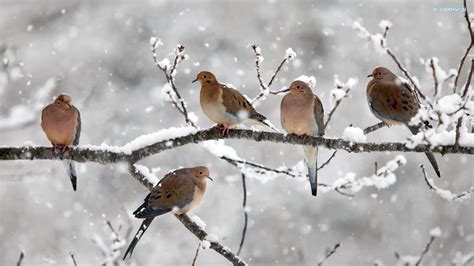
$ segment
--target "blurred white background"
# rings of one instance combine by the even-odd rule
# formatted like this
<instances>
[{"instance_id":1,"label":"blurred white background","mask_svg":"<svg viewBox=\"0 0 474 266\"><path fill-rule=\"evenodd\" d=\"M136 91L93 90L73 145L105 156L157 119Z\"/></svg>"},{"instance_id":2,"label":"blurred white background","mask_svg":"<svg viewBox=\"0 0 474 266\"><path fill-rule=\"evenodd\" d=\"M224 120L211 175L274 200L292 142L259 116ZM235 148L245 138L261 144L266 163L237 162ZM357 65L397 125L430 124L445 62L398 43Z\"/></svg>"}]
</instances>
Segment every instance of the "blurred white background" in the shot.
<instances>
[{"instance_id":1,"label":"blurred white background","mask_svg":"<svg viewBox=\"0 0 474 266\"><path fill-rule=\"evenodd\" d=\"M267 81L290 46L299 54L279 75L271 89L281 89L300 75L313 75L318 80L314 92L322 98L326 111L330 109L329 91L333 88L334 74L344 81L352 76L360 81L334 115L327 136L339 137L349 124L363 128L379 122L369 111L365 97L367 76L375 66L385 66L401 74L387 55L380 55L352 29L352 23L357 20L372 33L380 32L379 21L386 18L394 24L388 35L388 44L421 83L425 92L432 95L433 80L419 60L437 56L444 70L456 67L469 41L463 13L434 13L433 7L462 7L461 1L251 1L29 1L0 0L0 52L8 61L0 71L0 146L22 146L26 141L39 145L50 145L40 127L40 109L60 92L70 93L82 116L81 144L123 145L140 135L183 124L184 120L170 104L162 101L161 90L166 81L153 62L148 41L151 36L159 37L165 44L158 52L158 58L168 57L178 43L185 45L189 59L180 65L176 82L191 111L199 117L198 125L203 128L213 125L200 110L198 99L199 87L191 82L200 70L212 70L221 82L230 83L252 98L259 92L254 65L254 55L248 44L259 44L263 52L262 74ZM248 179L249 228L241 257L251 264L315 264L329 247L341 241L341 248L328 260L327 265L370 265L378 258L388 265L396 263L393 253L419 255L429 237L429 229L439 226L443 233L434 243L424 262L429 265L447 265L457 253L473 252L474 235L473 202L446 202L428 189L418 165L424 162L431 178L435 176L424 154L405 154L409 164L396 171L398 182L386 190L364 189L351 199L333 192L321 193L316 199L310 195L307 182L299 182L283 176L263 184L258 180ZM104 221L127 227L127 217L142 201L148 191L127 173L122 165L79 164L78 192L74 193L60 162L54 161L0 161L0 265L15 264L21 251L25 252L24 264L72 264L68 252L73 251L79 264L99 265L104 258L92 239L98 237L110 245L110 231ZM179 166L208 165L214 178L200 207L193 212L207 223L206 231L215 235L233 250L237 250L243 225L242 192L239 172L232 166L216 158L199 145L188 145L139 162L151 168L159 167L158 177ZM191 264L198 242L173 216L164 216L155 220L136 248L131 262L141 265ZM235 148L242 157L271 167L292 166L302 159L302 147L270 143L259 143L243 140L225 141ZM340 151L334 160L319 173L320 182L329 183L351 171L359 177L373 174L375 161L383 165L400 153L374 153L350 154ZM473 185L473 158L466 155L436 155L443 177L434 181L441 187L460 193ZM410 136L408 129L393 127L380 130L368 136L368 141L400 141ZM279 96L270 96L257 108L279 127ZM226 260L212 250L203 250L198 257L197 265L226 264ZM325 161L333 151L320 149L320 162ZM141 221L133 219L133 234ZM9 115L15 110L20 114L9 120Z\"/></svg>"}]
</instances>

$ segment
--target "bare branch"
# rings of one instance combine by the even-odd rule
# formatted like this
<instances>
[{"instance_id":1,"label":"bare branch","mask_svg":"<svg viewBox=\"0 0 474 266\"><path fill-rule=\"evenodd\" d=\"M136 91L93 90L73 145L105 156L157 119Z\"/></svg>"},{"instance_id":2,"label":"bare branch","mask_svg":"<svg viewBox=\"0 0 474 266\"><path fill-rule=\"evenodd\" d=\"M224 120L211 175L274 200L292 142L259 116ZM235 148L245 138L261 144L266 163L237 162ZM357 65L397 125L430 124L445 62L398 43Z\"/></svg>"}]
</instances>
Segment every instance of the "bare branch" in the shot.
<instances>
[{"instance_id":1,"label":"bare branch","mask_svg":"<svg viewBox=\"0 0 474 266\"><path fill-rule=\"evenodd\" d=\"M74 254L71 250L69 253L69 254L73 262L73 265L76 266L77 266L77 263L75 259Z\"/></svg>"},{"instance_id":2,"label":"bare branch","mask_svg":"<svg viewBox=\"0 0 474 266\"><path fill-rule=\"evenodd\" d=\"M435 66L433 58L431 58L430 61L430 66L432 70L432 72L434 83L434 96L437 96L438 94L438 88L439 84L438 79L436 72L436 66Z\"/></svg>"},{"instance_id":3,"label":"bare branch","mask_svg":"<svg viewBox=\"0 0 474 266\"><path fill-rule=\"evenodd\" d=\"M201 245L201 242L199 242L198 247L197 247L195 255L192 262L192 266L195 266L196 261L198 256Z\"/></svg>"},{"instance_id":4,"label":"bare branch","mask_svg":"<svg viewBox=\"0 0 474 266\"><path fill-rule=\"evenodd\" d=\"M239 255L242 249L245 239L247 229L248 221L248 214L246 206L247 200L246 178L245 174L242 173L241 175L242 179L243 193L243 202L242 204L244 212L244 225L242 233L242 235L238 250L236 254Z\"/></svg>"},{"instance_id":5,"label":"bare branch","mask_svg":"<svg viewBox=\"0 0 474 266\"><path fill-rule=\"evenodd\" d=\"M421 263L424 257L429 250L430 247L435 239L435 236L433 235L431 235L430 238L422 252L419 258L415 264L415 266L419 266Z\"/></svg>"},{"instance_id":6,"label":"bare branch","mask_svg":"<svg viewBox=\"0 0 474 266\"><path fill-rule=\"evenodd\" d=\"M21 251L19 258L16 265L19 266L21 266L21 264L24 258L24 253L25 252Z\"/></svg>"},{"instance_id":7,"label":"bare branch","mask_svg":"<svg viewBox=\"0 0 474 266\"><path fill-rule=\"evenodd\" d=\"M467 1L463 0L464 12L464 16L466 20L468 31L470 34L470 42L462 58L461 58L459 66L457 72L458 73L455 79L453 89L453 93L455 93L457 88L458 82L461 72L464 62L473 46L474 46L474 32L472 28L471 22L469 17L469 13L467 7Z\"/></svg>"},{"instance_id":8,"label":"bare branch","mask_svg":"<svg viewBox=\"0 0 474 266\"><path fill-rule=\"evenodd\" d=\"M466 104L468 99L466 99L470 85L472 77L474 70L474 59L472 59L471 62L471 67L469 75L465 85L465 87L462 94L462 98L465 99L465 104L464 105ZM459 117L456 125L456 129L455 142L454 146L457 147L459 147L460 134L461 134L460 130L463 122L463 116L462 116L460 117Z\"/></svg>"},{"instance_id":9,"label":"bare branch","mask_svg":"<svg viewBox=\"0 0 474 266\"><path fill-rule=\"evenodd\" d=\"M337 243L331 250L327 251L325 257L316 265L321 266L322 266L325 261L335 253L340 246L340 243Z\"/></svg>"},{"instance_id":10,"label":"bare branch","mask_svg":"<svg viewBox=\"0 0 474 266\"><path fill-rule=\"evenodd\" d=\"M425 95L423 94L416 84L414 80L406 69L401 63L392 51L387 47L387 52L389 55L394 61L398 67L402 72L405 76L410 82L414 88L416 92L422 99L426 99Z\"/></svg>"},{"instance_id":11,"label":"bare branch","mask_svg":"<svg viewBox=\"0 0 474 266\"><path fill-rule=\"evenodd\" d=\"M322 164L317 168L318 172L320 170L330 163L330 162L335 156L337 152L337 150L335 150L331 156Z\"/></svg>"}]
</instances>

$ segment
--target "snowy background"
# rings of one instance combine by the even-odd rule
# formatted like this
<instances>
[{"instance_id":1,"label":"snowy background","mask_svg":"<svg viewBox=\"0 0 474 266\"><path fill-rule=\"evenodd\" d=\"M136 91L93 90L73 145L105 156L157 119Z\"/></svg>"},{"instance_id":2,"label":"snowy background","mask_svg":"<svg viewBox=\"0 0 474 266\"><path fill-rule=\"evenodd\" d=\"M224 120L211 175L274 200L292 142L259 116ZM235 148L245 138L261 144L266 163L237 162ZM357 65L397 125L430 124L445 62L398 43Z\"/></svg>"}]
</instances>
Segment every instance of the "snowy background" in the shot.
<instances>
[{"instance_id":1,"label":"snowy background","mask_svg":"<svg viewBox=\"0 0 474 266\"><path fill-rule=\"evenodd\" d=\"M162 99L161 90L166 81L153 63L149 42L151 36L158 36L165 43L158 52L159 59L171 54L177 42L185 45L190 58L179 66L176 84L191 111L199 117L198 126L205 128L213 125L200 110L198 99L199 87L191 82L200 70L212 70L221 82L230 83L252 98L259 93L254 64L254 54L248 44L259 44L263 52L262 74L267 81L290 46L297 52L297 58L284 67L271 89L281 89L300 75L316 76L317 82L314 91L322 100L326 110L330 109L329 93L334 87L334 74L344 81L351 77L360 80L334 115L327 134L338 138L349 124L363 128L378 122L368 109L365 97L366 77L375 66L385 66L400 74L390 57L376 53L370 43L358 37L351 25L357 20L371 32L380 32L379 21L386 18L394 24L388 35L388 44L421 83L426 94L432 94L433 80L420 60L437 56L443 69L455 68L469 41L463 13L441 13L432 11L437 7L461 7L461 1L311 1L262 1L258 4L251 1L184 1L118 1L24 1L2 0L0 12L0 51L3 62L0 72L0 145L19 146L29 143L50 145L39 126L40 109L60 92L69 93L83 116L81 144L124 145L140 135L183 124L184 120L174 108ZM269 181L252 177L248 181L249 228L241 257L251 264L315 264L328 248L340 241L341 247L327 264L369 265L378 259L389 265L396 262L393 253L419 255L429 237L429 231L439 225L442 232L425 259L426 264L447 265L459 252L466 254L474 249L474 220L472 199L462 203L443 200L427 188L418 164L425 163L429 177L436 177L424 154L403 154L409 162L396 171L397 182L387 189L364 188L351 199L334 192L322 193L315 198L310 195L308 182L280 176ZM73 251L79 264L99 265L104 259L94 240L101 239L107 245L111 244L110 231L105 222L127 229L130 214L141 203L147 192L121 165L79 164L78 192L74 193L60 161L8 161L0 163L0 265L11 265L17 262L21 250L25 252L24 264L72 264L68 252ZM179 166L208 165L214 178L200 207L192 212L206 222L206 231L216 236L233 250L238 248L243 222L241 175L234 167L211 154L201 145L188 145L139 161L160 176ZM155 221L137 246L131 261L137 264L191 264L199 240L172 216L163 216ZM297 146L236 140L227 140L241 157L272 167L293 166L302 160L302 148ZM372 175L375 164L384 165L400 153L349 154L341 151L319 174L320 182L330 183L352 171L358 177ZM473 157L456 155L437 156L443 178L434 180L438 186L458 193L473 186ZM407 128L384 128L367 136L369 141L400 141L410 136ZM271 95L257 108L279 127L279 104L282 96ZM203 250L198 257L198 265L225 264L223 257L211 250ZM333 152L321 149L320 162L325 161ZM133 234L141 221L132 218Z\"/></svg>"}]
</instances>

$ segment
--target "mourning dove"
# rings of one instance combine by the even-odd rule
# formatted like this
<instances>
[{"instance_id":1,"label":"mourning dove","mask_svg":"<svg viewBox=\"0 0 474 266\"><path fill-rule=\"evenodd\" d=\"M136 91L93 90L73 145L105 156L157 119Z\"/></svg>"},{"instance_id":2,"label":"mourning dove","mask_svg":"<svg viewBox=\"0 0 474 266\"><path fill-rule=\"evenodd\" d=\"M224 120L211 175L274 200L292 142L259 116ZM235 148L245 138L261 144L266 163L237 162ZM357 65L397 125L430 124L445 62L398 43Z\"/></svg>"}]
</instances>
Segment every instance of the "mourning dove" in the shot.
<instances>
[{"instance_id":1,"label":"mourning dove","mask_svg":"<svg viewBox=\"0 0 474 266\"><path fill-rule=\"evenodd\" d=\"M413 134L417 134L419 131L422 125L409 125L411 118L416 115L420 107L420 103L415 93L407 83L403 82L394 74L386 68L382 67L376 67L368 77L374 77L367 85L367 99L372 113L379 119L388 124L403 124L407 126ZM435 157L430 151L425 153L439 178L441 176ZM430 127L429 123L427 122L422 126Z\"/></svg>"},{"instance_id":2,"label":"mourning dove","mask_svg":"<svg viewBox=\"0 0 474 266\"><path fill-rule=\"evenodd\" d=\"M302 136L309 136L324 135L324 113L323 106L319 98L315 95L314 95L309 87L305 82L297 80L292 82L290 86L290 90L283 98L281 102L281 124L287 133ZM308 170L308 174L311 187L311 192L315 197L317 194L317 158L318 148L311 146L304 146L305 160Z\"/></svg>"},{"instance_id":3,"label":"mourning dove","mask_svg":"<svg viewBox=\"0 0 474 266\"><path fill-rule=\"evenodd\" d=\"M230 129L240 123L248 123L267 126L276 131L278 131L262 114L258 113L249 101L238 91L223 84L220 84L213 73L206 71L198 72L197 78L193 82L199 81L201 85L200 98L200 104L203 111L209 119L221 126L223 135L227 134Z\"/></svg>"},{"instance_id":4,"label":"mourning dove","mask_svg":"<svg viewBox=\"0 0 474 266\"><path fill-rule=\"evenodd\" d=\"M199 205L206 190L206 178L211 180L209 169L203 165L198 167L177 169L165 175L146 197L143 204L134 211L133 213L136 218L145 219L142 223L140 227L128 248L123 258L124 260L130 252L130 258L133 251L138 242L155 217L166 213L170 213L178 215L184 214Z\"/></svg>"},{"instance_id":5,"label":"mourning dove","mask_svg":"<svg viewBox=\"0 0 474 266\"><path fill-rule=\"evenodd\" d=\"M61 94L55 99L54 103L47 105L42 111L41 126L47 137L53 146L53 153L57 156L61 156L67 150L69 146L75 146L79 144L81 129L81 119L79 110L71 104L72 96L65 94ZM77 177L74 163L70 160L63 161L72 184L74 191L76 191L77 184Z\"/></svg>"}]
</instances>

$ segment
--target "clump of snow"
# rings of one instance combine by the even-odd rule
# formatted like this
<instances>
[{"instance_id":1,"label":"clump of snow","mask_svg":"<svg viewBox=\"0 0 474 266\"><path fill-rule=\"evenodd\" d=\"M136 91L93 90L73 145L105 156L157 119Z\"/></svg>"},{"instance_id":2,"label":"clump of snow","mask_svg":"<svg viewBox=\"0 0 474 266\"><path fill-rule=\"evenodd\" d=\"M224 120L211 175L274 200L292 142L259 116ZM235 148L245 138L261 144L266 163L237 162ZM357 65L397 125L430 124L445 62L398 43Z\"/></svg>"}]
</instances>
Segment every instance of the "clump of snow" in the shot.
<instances>
[{"instance_id":1,"label":"clump of snow","mask_svg":"<svg viewBox=\"0 0 474 266\"><path fill-rule=\"evenodd\" d=\"M151 37L149 41L153 48L156 48L164 45L164 44L161 40L161 39L155 37Z\"/></svg>"},{"instance_id":2,"label":"clump of snow","mask_svg":"<svg viewBox=\"0 0 474 266\"><path fill-rule=\"evenodd\" d=\"M199 119L197 115L193 112L188 112L188 117L194 124L198 124L197 123Z\"/></svg>"},{"instance_id":3,"label":"clump of snow","mask_svg":"<svg viewBox=\"0 0 474 266\"><path fill-rule=\"evenodd\" d=\"M365 142L367 138L366 137L362 129L358 127L346 127L344 130L342 138L343 139L347 141L356 142Z\"/></svg>"},{"instance_id":4,"label":"clump of snow","mask_svg":"<svg viewBox=\"0 0 474 266\"><path fill-rule=\"evenodd\" d=\"M227 157L234 160L241 160L234 149L232 147L225 145L225 141L223 140L208 140L210 141L206 141L201 144L204 148L217 157L221 158L222 157Z\"/></svg>"},{"instance_id":5,"label":"clump of snow","mask_svg":"<svg viewBox=\"0 0 474 266\"><path fill-rule=\"evenodd\" d=\"M103 150L112 152L130 154L134 151L138 149L143 148L152 144L166 140L172 139L185 136L191 134L196 133L199 129L192 127L170 127L172 128L163 129L157 132L147 134L140 136L128 143L123 146L110 146L104 143L100 145L81 145L80 148L94 150Z\"/></svg>"},{"instance_id":6,"label":"clump of snow","mask_svg":"<svg viewBox=\"0 0 474 266\"><path fill-rule=\"evenodd\" d=\"M442 232L440 228L441 227L434 227L436 228L431 229L429 233L430 235L431 236L436 237L440 237L442 233Z\"/></svg>"},{"instance_id":7,"label":"clump of snow","mask_svg":"<svg viewBox=\"0 0 474 266\"><path fill-rule=\"evenodd\" d=\"M359 33L359 37L366 39L372 42L373 46L377 53L381 54L385 54L387 51L386 45L386 41L382 34L378 33L373 35L364 28L360 23L356 21L356 22L353 23L352 27ZM391 27L391 22L387 21L381 21L378 25L387 26L389 22Z\"/></svg>"},{"instance_id":8,"label":"clump of snow","mask_svg":"<svg viewBox=\"0 0 474 266\"><path fill-rule=\"evenodd\" d=\"M297 80L305 82L311 89L314 89L316 84L316 78L313 76L300 75L300 76L295 79L295 81Z\"/></svg>"},{"instance_id":9,"label":"clump of snow","mask_svg":"<svg viewBox=\"0 0 474 266\"><path fill-rule=\"evenodd\" d=\"M288 48L285 52L285 58L292 59L296 58L297 54L296 53L292 48Z\"/></svg>"},{"instance_id":10,"label":"clump of snow","mask_svg":"<svg viewBox=\"0 0 474 266\"><path fill-rule=\"evenodd\" d=\"M158 178L151 172L150 171L148 167L144 166L145 165L134 164L134 165L136 169L140 174L144 176L144 178L148 183L153 184L153 188L159 182Z\"/></svg>"},{"instance_id":11,"label":"clump of snow","mask_svg":"<svg viewBox=\"0 0 474 266\"><path fill-rule=\"evenodd\" d=\"M171 127L169 128L160 130L160 131L140 136L135 139L129 143L128 143L121 148L124 153L129 154L133 151L164 140L177 138L180 137L195 133L199 130L193 127Z\"/></svg>"},{"instance_id":12,"label":"clump of snow","mask_svg":"<svg viewBox=\"0 0 474 266\"><path fill-rule=\"evenodd\" d=\"M359 179L355 179L356 175L351 172L347 173L344 177L336 180L329 186L323 189L327 191L337 188L345 187L350 188L354 193L365 187L375 186L378 190L387 188L395 183L396 183L396 177L393 172L401 166L406 164L407 162L406 158L402 155L398 155L394 159L390 161L383 167L378 170L377 173L372 175L368 177L363 177Z\"/></svg>"},{"instance_id":13,"label":"clump of snow","mask_svg":"<svg viewBox=\"0 0 474 266\"><path fill-rule=\"evenodd\" d=\"M330 91L330 94L332 106L335 106L336 103L342 99L347 95L345 90L341 89L338 89L338 88Z\"/></svg>"},{"instance_id":14,"label":"clump of snow","mask_svg":"<svg viewBox=\"0 0 474 266\"><path fill-rule=\"evenodd\" d=\"M391 28L392 24L392 22L388 20L381 20L378 25L379 25L380 28L385 31L387 29Z\"/></svg>"},{"instance_id":15,"label":"clump of snow","mask_svg":"<svg viewBox=\"0 0 474 266\"><path fill-rule=\"evenodd\" d=\"M190 219L202 229L204 230L206 228L206 224L199 216L195 215L191 216Z\"/></svg>"},{"instance_id":16,"label":"clump of snow","mask_svg":"<svg viewBox=\"0 0 474 266\"><path fill-rule=\"evenodd\" d=\"M460 95L458 94L453 94L445 96L438 100L436 108L442 113L447 114L453 113L459 109L462 105L462 100Z\"/></svg>"}]
</instances>

